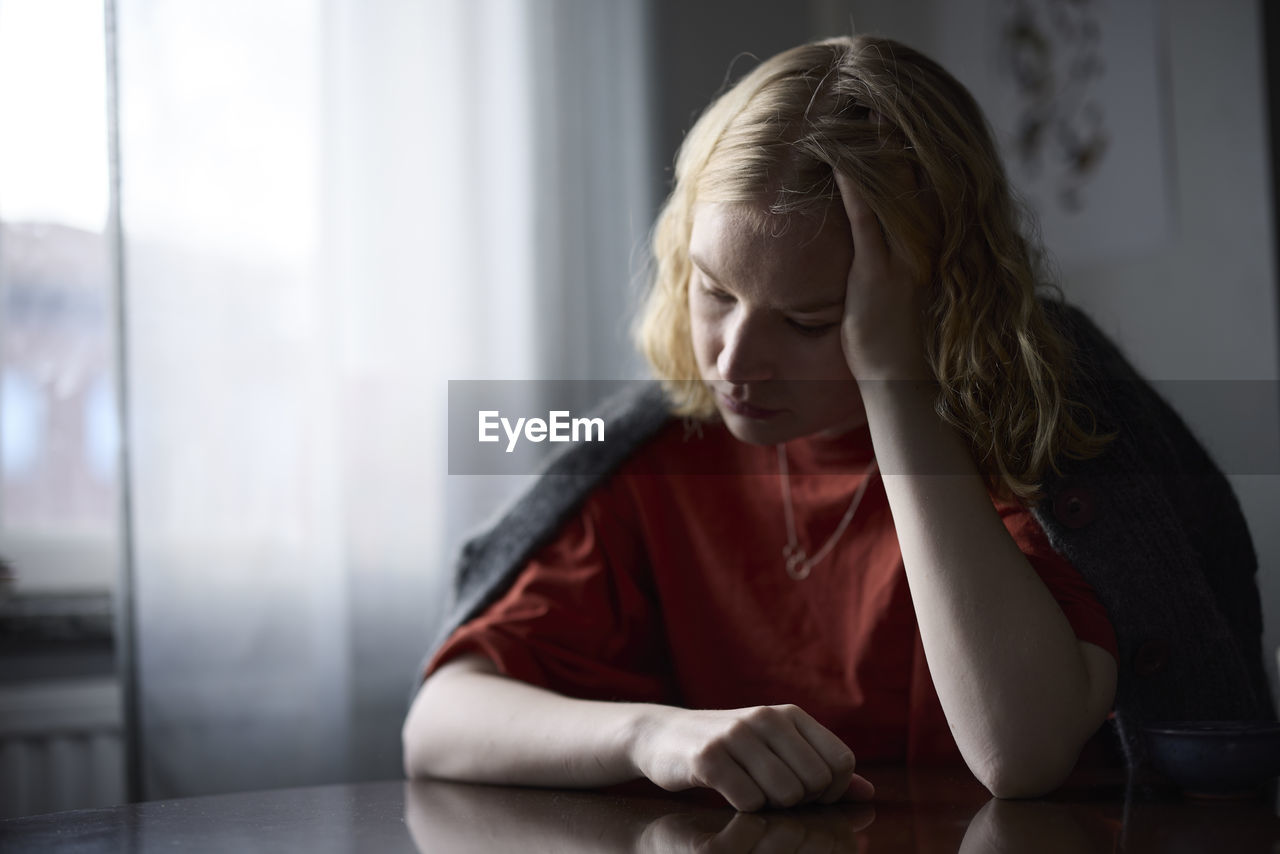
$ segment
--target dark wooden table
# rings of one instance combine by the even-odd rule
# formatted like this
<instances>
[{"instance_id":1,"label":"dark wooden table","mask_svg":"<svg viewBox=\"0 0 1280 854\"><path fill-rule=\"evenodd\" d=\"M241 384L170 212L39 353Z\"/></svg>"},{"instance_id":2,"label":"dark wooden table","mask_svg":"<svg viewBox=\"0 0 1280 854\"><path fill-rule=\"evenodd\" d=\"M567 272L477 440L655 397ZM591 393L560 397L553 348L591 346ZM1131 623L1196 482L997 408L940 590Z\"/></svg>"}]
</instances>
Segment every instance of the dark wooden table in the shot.
<instances>
[{"instance_id":1,"label":"dark wooden table","mask_svg":"<svg viewBox=\"0 0 1280 854\"><path fill-rule=\"evenodd\" d=\"M740 815L707 793L673 796L654 789L604 793L476 786L438 782L381 782L268 791L153 802L0 821L0 850L28 852L515 852L846 852L1202 852L1225 854L1280 851L1280 829L1274 789L1251 798L1190 799L1168 789L1126 786L1122 781L1073 782L1051 798L1035 801L995 801L962 769L868 768L863 772L879 786L875 802Z\"/></svg>"}]
</instances>

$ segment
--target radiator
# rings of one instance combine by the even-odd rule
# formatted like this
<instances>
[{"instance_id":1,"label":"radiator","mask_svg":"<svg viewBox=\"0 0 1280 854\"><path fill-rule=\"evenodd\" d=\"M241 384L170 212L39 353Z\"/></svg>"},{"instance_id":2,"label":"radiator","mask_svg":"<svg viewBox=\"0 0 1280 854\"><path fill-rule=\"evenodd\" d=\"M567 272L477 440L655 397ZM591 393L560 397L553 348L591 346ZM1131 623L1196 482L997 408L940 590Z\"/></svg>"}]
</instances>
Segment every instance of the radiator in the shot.
<instances>
[{"instance_id":1,"label":"radiator","mask_svg":"<svg viewBox=\"0 0 1280 854\"><path fill-rule=\"evenodd\" d=\"M124 763L120 688L114 678L86 679L13 683L0 683L0 819L72 809L114 805L125 801Z\"/></svg>"}]
</instances>

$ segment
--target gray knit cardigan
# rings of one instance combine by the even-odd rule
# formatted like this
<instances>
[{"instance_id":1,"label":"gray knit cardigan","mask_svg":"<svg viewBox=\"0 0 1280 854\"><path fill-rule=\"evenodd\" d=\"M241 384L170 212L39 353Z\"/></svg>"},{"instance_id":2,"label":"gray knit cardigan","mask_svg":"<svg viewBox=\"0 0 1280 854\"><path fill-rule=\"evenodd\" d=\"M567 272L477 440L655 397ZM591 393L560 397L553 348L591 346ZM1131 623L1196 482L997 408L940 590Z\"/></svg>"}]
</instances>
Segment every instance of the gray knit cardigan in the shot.
<instances>
[{"instance_id":1,"label":"gray knit cardigan","mask_svg":"<svg viewBox=\"0 0 1280 854\"><path fill-rule=\"evenodd\" d=\"M1274 719L1275 711L1262 663L1260 602L1254 576L1258 564L1239 504L1228 482L1174 411L1084 314L1062 303L1047 302L1048 315L1073 344L1077 390L1104 428L1119 433L1103 455L1087 461L1065 461L1062 473L1045 481L1045 498L1032 509L1053 547L1081 573L1103 602L1117 633L1119 655L1114 724L1129 767L1141 765L1145 757L1140 727L1156 721ZM552 538L587 495L671 418L659 385L648 382L606 402L598 412L610 427L606 442L574 445L550 460L542 476L504 512L497 524L465 543L458 559L450 606L431 649L436 651L456 628L481 612L504 592L533 552Z\"/></svg>"}]
</instances>

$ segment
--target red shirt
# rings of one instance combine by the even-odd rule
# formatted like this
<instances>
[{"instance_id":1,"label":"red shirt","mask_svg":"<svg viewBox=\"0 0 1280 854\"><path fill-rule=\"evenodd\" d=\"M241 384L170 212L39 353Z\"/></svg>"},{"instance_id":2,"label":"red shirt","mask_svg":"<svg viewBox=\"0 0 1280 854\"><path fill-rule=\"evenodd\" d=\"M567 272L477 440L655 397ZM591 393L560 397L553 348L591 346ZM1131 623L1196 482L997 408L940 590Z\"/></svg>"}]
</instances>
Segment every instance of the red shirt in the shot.
<instances>
[{"instance_id":1,"label":"red shirt","mask_svg":"<svg viewBox=\"0 0 1280 854\"><path fill-rule=\"evenodd\" d=\"M844 740L863 761L961 761L929 675L888 501L879 475L873 477L850 525L806 580L795 581L785 572L786 525L776 449L740 443L720 424L705 425L693 436L677 421L662 431L598 488L549 544L536 553L501 600L455 632L428 665L427 674L463 652L480 652L509 676L579 698L657 702L692 708L728 708L795 703ZM868 428L834 439L807 438L787 443L792 501L800 544L813 556L836 530L873 455ZM1059 604L1078 637L1117 654L1114 630L1090 586L1052 548L1029 510L996 502L1007 529Z\"/></svg>"}]
</instances>

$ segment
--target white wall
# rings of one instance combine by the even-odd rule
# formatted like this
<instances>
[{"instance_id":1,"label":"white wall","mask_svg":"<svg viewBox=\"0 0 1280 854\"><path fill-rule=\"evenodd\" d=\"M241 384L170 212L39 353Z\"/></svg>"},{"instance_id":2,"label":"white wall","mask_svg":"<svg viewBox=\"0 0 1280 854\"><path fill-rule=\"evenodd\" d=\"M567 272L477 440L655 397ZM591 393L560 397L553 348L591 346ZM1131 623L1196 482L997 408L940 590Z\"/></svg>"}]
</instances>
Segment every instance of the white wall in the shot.
<instances>
[{"instance_id":1,"label":"white wall","mask_svg":"<svg viewBox=\"0 0 1280 854\"><path fill-rule=\"evenodd\" d=\"M1275 523L1280 502L1280 477L1274 465L1274 444L1280 441L1276 285L1260 5L1254 0L1239 0L1210 4L1194 0L1169 0L1153 4L1164 83L1163 101L1173 225L1163 246L1122 260L1084 265L1062 264L1062 284L1068 299L1086 309L1123 348L1141 372L1187 398L1173 400L1216 458L1227 468L1246 512L1259 558L1267 651L1280 646L1280 531ZM982 85L987 62L978 32L993 4L979 0L813 0L815 33L848 32L851 18L857 32L873 32L899 39L934 56L984 100ZM1223 380L1250 380L1255 409L1247 423L1194 403L1205 400L1204 391L1243 392L1242 384L1226 384ZM1276 685L1275 663L1269 654L1266 661ZM1241 442L1247 442L1251 453L1241 456Z\"/></svg>"}]
</instances>

